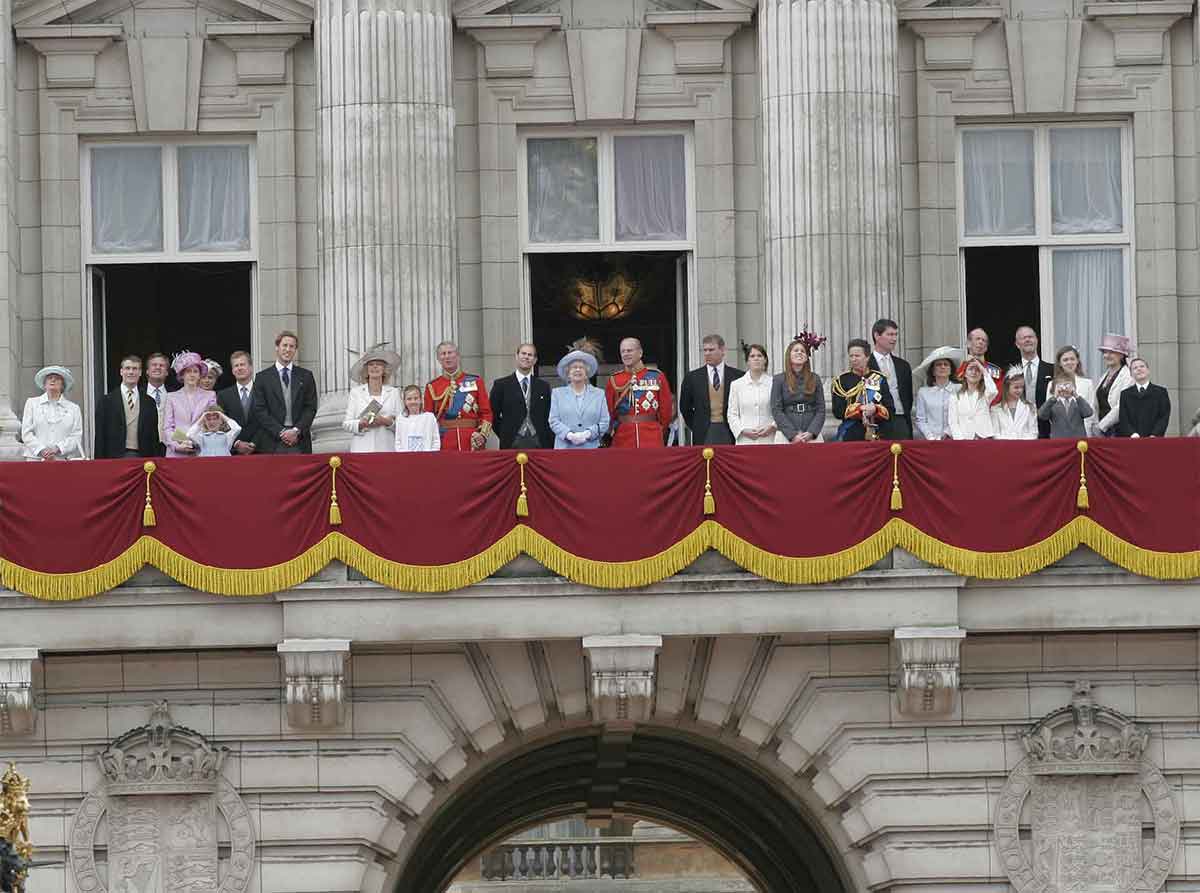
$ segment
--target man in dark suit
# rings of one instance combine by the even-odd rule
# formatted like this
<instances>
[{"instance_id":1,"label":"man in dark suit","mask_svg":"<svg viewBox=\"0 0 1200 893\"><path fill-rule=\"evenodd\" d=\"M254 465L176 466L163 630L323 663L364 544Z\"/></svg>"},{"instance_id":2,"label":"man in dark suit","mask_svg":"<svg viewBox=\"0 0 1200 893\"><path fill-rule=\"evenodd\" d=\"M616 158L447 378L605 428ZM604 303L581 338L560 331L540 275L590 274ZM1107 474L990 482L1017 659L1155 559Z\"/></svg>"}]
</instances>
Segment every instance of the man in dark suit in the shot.
<instances>
[{"instance_id":1,"label":"man in dark suit","mask_svg":"<svg viewBox=\"0 0 1200 893\"><path fill-rule=\"evenodd\" d=\"M498 437L500 449L553 448L554 435L549 426L550 386L536 376L537 352L533 343L522 343L516 352L514 373L495 380L489 395L494 418L493 429Z\"/></svg>"},{"instance_id":2,"label":"man in dark suit","mask_svg":"<svg viewBox=\"0 0 1200 893\"><path fill-rule=\"evenodd\" d=\"M122 360L120 368L121 384L101 399L97 407L95 459L111 458L156 457L159 453L158 414L156 404L139 386L142 367L141 357L128 355Z\"/></svg>"},{"instance_id":3,"label":"man in dark suit","mask_svg":"<svg viewBox=\"0 0 1200 893\"><path fill-rule=\"evenodd\" d=\"M317 414L318 400L314 376L310 371L293 363L298 347L298 338L294 332L283 330L275 338L276 362L256 375L252 389L251 415L258 426L255 442L257 453L312 453L311 427Z\"/></svg>"},{"instance_id":4,"label":"man in dark suit","mask_svg":"<svg viewBox=\"0 0 1200 893\"><path fill-rule=\"evenodd\" d=\"M1045 402L1050 391L1050 383L1053 376L1053 365L1041 359L1039 353L1039 339L1035 329L1024 324L1015 331L1015 344L1020 354L1020 358L1017 364L1022 368L1025 382L1025 400L1035 405L1039 410ZM1039 419L1038 425L1039 439L1050 438L1050 422Z\"/></svg>"},{"instance_id":5,"label":"man in dark suit","mask_svg":"<svg viewBox=\"0 0 1200 893\"><path fill-rule=\"evenodd\" d=\"M883 318L876 321L872 327L873 348L868 361L868 369L879 372L887 379L894 406L894 411L888 424L886 439L907 440L912 438L912 426L913 382L911 366L906 360L894 354L898 338L898 324L890 319Z\"/></svg>"},{"instance_id":6,"label":"man in dark suit","mask_svg":"<svg viewBox=\"0 0 1200 893\"><path fill-rule=\"evenodd\" d=\"M685 377L679 392L679 413L692 433L693 444L731 444L735 442L727 421L727 416L731 383L744 375L744 371L725 364L725 342L722 336L714 334L705 337L701 343L705 365L689 372Z\"/></svg>"},{"instance_id":7,"label":"man in dark suit","mask_svg":"<svg viewBox=\"0 0 1200 893\"><path fill-rule=\"evenodd\" d=\"M255 438L259 428L257 420L251 412L253 397L253 370L252 359L247 351L237 351L230 355L231 371L235 380L235 385L217 392L217 402L226 415L235 420L241 427L238 438L233 444L231 452L235 455L248 455L256 452Z\"/></svg>"},{"instance_id":8,"label":"man in dark suit","mask_svg":"<svg viewBox=\"0 0 1200 893\"><path fill-rule=\"evenodd\" d=\"M1135 384L1121 392L1117 430L1118 436L1136 438L1165 436L1169 423L1171 411L1171 403L1167 389L1150 382L1150 368L1145 358L1137 357L1128 363Z\"/></svg>"}]
</instances>

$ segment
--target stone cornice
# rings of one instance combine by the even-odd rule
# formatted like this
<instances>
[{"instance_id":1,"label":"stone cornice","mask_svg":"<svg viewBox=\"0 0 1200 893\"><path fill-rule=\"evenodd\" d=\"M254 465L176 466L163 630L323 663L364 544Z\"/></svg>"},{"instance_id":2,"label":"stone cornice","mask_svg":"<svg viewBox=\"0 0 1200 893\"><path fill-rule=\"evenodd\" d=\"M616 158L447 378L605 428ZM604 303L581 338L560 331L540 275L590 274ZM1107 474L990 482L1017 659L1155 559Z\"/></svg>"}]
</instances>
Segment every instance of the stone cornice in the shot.
<instances>
[{"instance_id":1,"label":"stone cornice","mask_svg":"<svg viewBox=\"0 0 1200 893\"><path fill-rule=\"evenodd\" d=\"M123 26L119 24L104 24L82 25L41 25L17 27L15 31L17 39L26 42L44 57L47 83L49 87L91 88L95 83L96 70L95 63L96 56L123 35Z\"/></svg>"},{"instance_id":2,"label":"stone cornice","mask_svg":"<svg viewBox=\"0 0 1200 893\"><path fill-rule=\"evenodd\" d=\"M1118 2L1090 3L1085 6L1085 16L1101 23L1113 34L1115 63L1119 66L1134 65L1162 65L1165 60L1165 39L1167 31L1178 21L1191 13L1193 4L1188 0L1154 0L1154 2Z\"/></svg>"},{"instance_id":3,"label":"stone cornice","mask_svg":"<svg viewBox=\"0 0 1200 893\"><path fill-rule=\"evenodd\" d=\"M534 72L534 47L551 32L561 28L562 15L486 15L464 16L456 20L457 27L471 35L484 49L484 63L487 78L516 77L531 77Z\"/></svg>"},{"instance_id":4,"label":"stone cornice","mask_svg":"<svg viewBox=\"0 0 1200 893\"><path fill-rule=\"evenodd\" d=\"M234 52L237 80L240 85L280 84L287 82L286 55L294 45L312 34L312 23L302 21L290 22L276 21L272 22L208 22L205 27L205 33L208 38L217 40Z\"/></svg>"},{"instance_id":5,"label":"stone cornice","mask_svg":"<svg viewBox=\"0 0 1200 893\"><path fill-rule=\"evenodd\" d=\"M653 28L673 43L675 51L675 71L680 74L715 73L725 69L725 44L732 35L751 20L751 11L714 10L710 11L687 11L648 13L645 18L646 25Z\"/></svg>"},{"instance_id":6,"label":"stone cornice","mask_svg":"<svg viewBox=\"0 0 1200 893\"><path fill-rule=\"evenodd\" d=\"M1004 18L1003 10L999 5L962 8L907 8L898 11L898 20L922 37L925 67L932 70L968 70L974 67L974 39L981 31Z\"/></svg>"}]
</instances>

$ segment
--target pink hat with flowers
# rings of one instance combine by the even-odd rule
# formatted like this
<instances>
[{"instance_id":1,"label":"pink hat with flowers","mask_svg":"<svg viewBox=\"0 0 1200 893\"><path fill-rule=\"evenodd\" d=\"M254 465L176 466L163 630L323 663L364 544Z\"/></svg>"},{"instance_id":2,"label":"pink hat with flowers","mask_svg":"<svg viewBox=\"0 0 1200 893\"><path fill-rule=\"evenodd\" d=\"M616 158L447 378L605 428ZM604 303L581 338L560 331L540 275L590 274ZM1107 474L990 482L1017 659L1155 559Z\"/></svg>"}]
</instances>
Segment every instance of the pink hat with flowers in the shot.
<instances>
[{"instance_id":1,"label":"pink hat with flowers","mask_svg":"<svg viewBox=\"0 0 1200 893\"><path fill-rule=\"evenodd\" d=\"M186 351L186 350L174 356L172 363L172 368L178 377L182 377L183 373L188 369L193 367L197 369L201 376L205 375L208 371L208 366L200 355L193 351Z\"/></svg>"}]
</instances>

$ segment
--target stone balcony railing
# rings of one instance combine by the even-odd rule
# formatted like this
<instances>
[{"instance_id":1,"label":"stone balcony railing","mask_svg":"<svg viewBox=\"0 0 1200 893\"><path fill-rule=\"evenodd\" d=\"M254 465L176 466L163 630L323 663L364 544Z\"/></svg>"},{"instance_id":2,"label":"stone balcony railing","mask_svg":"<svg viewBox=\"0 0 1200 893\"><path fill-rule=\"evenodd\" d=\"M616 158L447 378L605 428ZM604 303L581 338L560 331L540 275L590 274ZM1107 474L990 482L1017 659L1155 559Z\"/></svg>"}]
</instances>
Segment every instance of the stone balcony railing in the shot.
<instances>
[{"instance_id":1,"label":"stone balcony railing","mask_svg":"<svg viewBox=\"0 0 1200 893\"><path fill-rule=\"evenodd\" d=\"M542 880L613 879L633 878L635 874L634 843L631 839L591 839L582 840L534 841L509 842L491 849L481 857L480 872L484 881Z\"/></svg>"}]
</instances>

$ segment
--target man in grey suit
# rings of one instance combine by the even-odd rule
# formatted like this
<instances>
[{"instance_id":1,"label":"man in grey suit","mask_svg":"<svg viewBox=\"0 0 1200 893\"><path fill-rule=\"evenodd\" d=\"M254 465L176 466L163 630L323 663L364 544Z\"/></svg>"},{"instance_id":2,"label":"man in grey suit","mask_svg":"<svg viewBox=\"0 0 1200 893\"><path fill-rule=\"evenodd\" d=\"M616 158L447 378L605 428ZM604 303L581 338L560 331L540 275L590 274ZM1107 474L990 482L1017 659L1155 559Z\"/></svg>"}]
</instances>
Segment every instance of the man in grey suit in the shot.
<instances>
[{"instance_id":1,"label":"man in grey suit","mask_svg":"<svg viewBox=\"0 0 1200 893\"><path fill-rule=\"evenodd\" d=\"M317 414L318 401L315 379L311 371L295 365L293 361L298 350L298 338L294 332L283 330L275 338L276 362L256 375L252 389L252 402L251 413L259 427L254 441L258 453L312 453L311 427Z\"/></svg>"}]
</instances>

